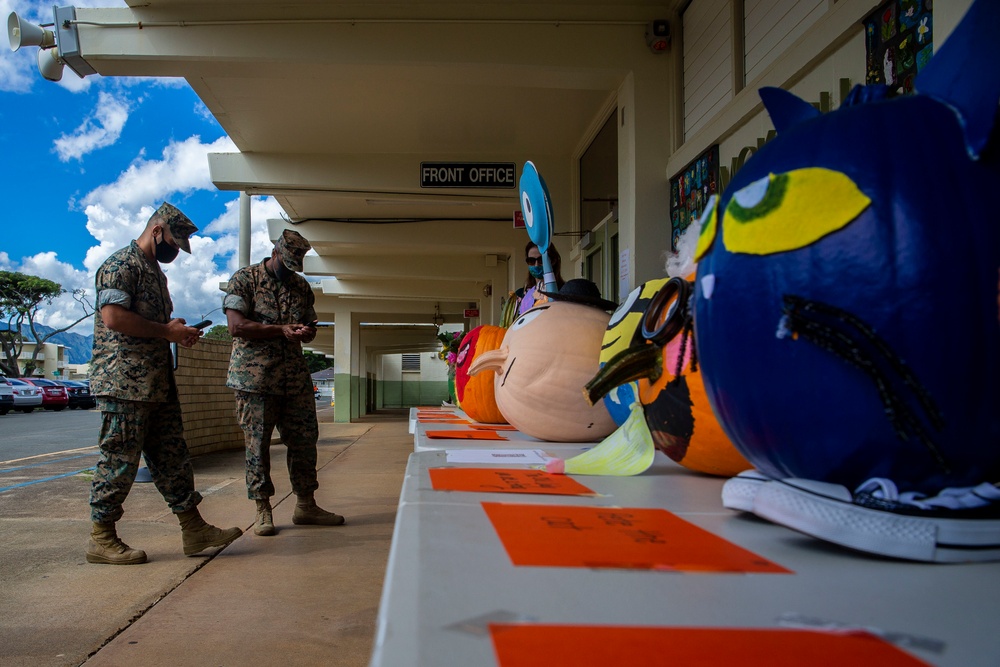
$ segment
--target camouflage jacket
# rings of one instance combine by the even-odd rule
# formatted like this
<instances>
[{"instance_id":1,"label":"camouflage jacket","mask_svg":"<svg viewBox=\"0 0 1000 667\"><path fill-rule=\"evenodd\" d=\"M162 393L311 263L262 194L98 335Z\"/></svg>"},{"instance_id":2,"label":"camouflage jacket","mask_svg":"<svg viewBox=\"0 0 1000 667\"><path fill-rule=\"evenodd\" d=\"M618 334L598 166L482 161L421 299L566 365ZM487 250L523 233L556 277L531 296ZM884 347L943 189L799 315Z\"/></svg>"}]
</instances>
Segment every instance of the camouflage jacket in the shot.
<instances>
[{"instance_id":1,"label":"camouflage jacket","mask_svg":"<svg viewBox=\"0 0 1000 667\"><path fill-rule=\"evenodd\" d=\"M165 324L169 321L173 306L168 290L167 281L157 262L148 260L136 242L132 241L130 245L115 252L97 270L95 283L97 295L94 329L93 356L91 362L91 391L95 396L134 401L167 401L177 399L169 342L165 339L135 337L111 330L103 321L101 307L113 303L152 321Z\"/></svg>"},{"instance_id":2,"label":"camouflage jacket","mask_svg":"<svg viewBox=\"0 0 1000 667\"><path fill-rule=\"evenodd\" d=\"M227 380L227 387L254 393L283 394L312 393L313 384L300 344L281 337L261 340L234 339ZM231 277L223 304L224 309L236 310L252 321L264 324L289 324L311 322L317 318L314 306L315 298L307 281L296 273L282 284L262 262L239 270Z\"/></svg>"}]
</instances>

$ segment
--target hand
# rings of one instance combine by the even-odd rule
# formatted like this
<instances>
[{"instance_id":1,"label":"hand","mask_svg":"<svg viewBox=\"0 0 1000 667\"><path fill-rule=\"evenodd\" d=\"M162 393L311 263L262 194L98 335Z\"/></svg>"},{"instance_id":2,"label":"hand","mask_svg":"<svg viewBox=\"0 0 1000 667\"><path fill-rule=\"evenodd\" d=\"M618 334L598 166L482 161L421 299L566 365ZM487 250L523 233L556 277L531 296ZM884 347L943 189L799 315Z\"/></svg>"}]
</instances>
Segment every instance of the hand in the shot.
<instances>
[{"instance_id":1,"label":"hand","mask_svg":"<svg viewBox=\"0 0 1000 667\"><path fill-rule=\"evenodd\" d=\"M312 333L309 327L299 324L287 324L282 326L282 333L287 340L294 342L302 342L306 337Z\"/></svg>"},{"instance_id":2,"label":"hand","mask_svg":"<svg viewBox=\"0 0 1000 667\"><path fill-rule=\"evenodd\" d=\"M200 330L196 329L198 335L190 336L181 341L180 344L185 347L193 347L197 343L199 339L204 333Z\"/></svg>"},{"instance_id":3,"label":"hand","mask_svg":"<svg viewBox=\"0 0 1000 667\"><path fill-rule=\"evenodd\" d=\"M184 318L174 318L165 325L167 328L167 339L171 342L177 343L187 347L192 347L202 333L200 330L193 327L186 326Z\"/></svg>"}]
</instances>

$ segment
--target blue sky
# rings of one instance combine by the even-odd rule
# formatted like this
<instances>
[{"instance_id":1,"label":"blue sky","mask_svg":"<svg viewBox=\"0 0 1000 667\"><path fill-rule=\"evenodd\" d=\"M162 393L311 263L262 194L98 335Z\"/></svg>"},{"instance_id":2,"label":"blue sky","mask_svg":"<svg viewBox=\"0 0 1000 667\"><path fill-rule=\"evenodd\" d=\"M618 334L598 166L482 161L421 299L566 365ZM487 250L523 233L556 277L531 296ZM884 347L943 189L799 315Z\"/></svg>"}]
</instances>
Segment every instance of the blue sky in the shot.
<instances>
[{"instance_id":1,"label":"blue sky","mask_svg":"<svg viewBox=\"0 0 1000 667\"><path fill-rule=\"evenodd\" d=\"M237 269L238 193L218 191L209 180L207 154L215 152L237 152L237 148L184 80L88 76L81 80L67 67L60 83L47 82L37 71L35 46L11 52L5 35L0 41L0 199L4 232L0 236L0 270L19 271L52 279L68 289L89 288L92 300L94 272L108 255L137 237L154 209L167 200L185 212L201 229L192 239L192 255L183 254L166 268L175 307L174 315L192 322L222 304L218 284ZM271 198L253 198L252 207L253 229L251 251L255 261L270 252L265 220L280 216L280 208ZM52 22L52 3L0 0L0 18L5 29L10 11L34 23ZM40 322L59 328L74 321L83 313L71 298L64 297L39 312ZM116 0L73 2L77 6L125 6ZM88 318L72 331L89 334L93 323ZM218 324L224 320L220 310L207 316Z\"/></svg>"}]
</instances>

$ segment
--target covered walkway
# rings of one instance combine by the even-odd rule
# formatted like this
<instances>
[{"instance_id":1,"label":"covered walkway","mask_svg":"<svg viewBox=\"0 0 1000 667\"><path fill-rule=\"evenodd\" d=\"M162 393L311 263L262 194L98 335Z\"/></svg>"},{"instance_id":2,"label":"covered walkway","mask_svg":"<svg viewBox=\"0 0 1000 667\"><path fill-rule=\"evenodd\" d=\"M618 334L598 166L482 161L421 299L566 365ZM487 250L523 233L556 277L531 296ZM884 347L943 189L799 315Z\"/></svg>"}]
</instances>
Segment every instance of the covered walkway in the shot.
<instances>
[{"instance_id":1,"label":"covered walkway","mask_svg":"<svg viewBox=\"0 0 1000 667\"><path fill-rule=\"evenodd\" d=\"M0 573L0 663L6 666L81 665L283 665L367 665L370 658L380 595L405 465L413 446L404 411L375 413L354 424L332 423L332 410L322 410L317 502L348 517L347 526L332 528L292 525L294 498L289 489L282 445L273 448L276 537L253 536L254 505L246 498L242 450L210 454L195 459L196 484L206 497L200 508L206 519L220 526L241 525L246 534L214 557L183 557L177 524L152 484L135 485L118 531L128 543L147 552L150 562L141 566L106 567L86 564L84 554L89 526L86 499L90 480L80 475L26 489L16 498L4 498L0 530Z\"/></svg>"}]
</instances>

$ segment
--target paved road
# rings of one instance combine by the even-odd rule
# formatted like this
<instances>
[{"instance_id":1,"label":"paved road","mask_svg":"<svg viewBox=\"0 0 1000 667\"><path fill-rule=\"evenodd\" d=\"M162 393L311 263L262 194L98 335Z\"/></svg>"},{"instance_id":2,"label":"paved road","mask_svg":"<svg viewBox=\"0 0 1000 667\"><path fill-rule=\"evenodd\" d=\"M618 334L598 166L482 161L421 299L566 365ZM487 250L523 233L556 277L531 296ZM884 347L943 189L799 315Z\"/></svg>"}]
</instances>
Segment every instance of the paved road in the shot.
<instances>
[{"instance_id":1,"label":"paved road","mask_svg":"<svg viewBox=\"0 0 1000 667\"><path fill-rule=\"evenodd\" d=\"M12 412L0 417L0 461L9 461L37 455L85 447L96 446L101 418L100 412L96 410L65 410L55 412L36 409L31 413Z\"/></svg>"},{"instance_id":2,"label":"paved road","mask_svg":"<svg viewBox=\"0 0 1000 667\"><path fill-rule=\"evenodd\" d=\"M17 491L74 475L93 467L97 461L97 443L102 414L96 410L65 410L58 412L36 410L30 414L12 413L0 417L0 493ZM316 407L319 414L332 413L333 408L319 400Z\"/></svg>"}]
</instances>

